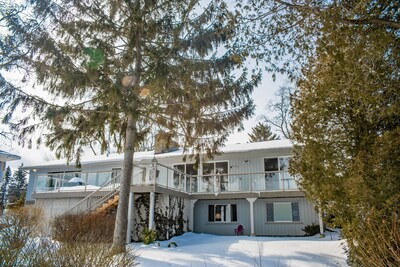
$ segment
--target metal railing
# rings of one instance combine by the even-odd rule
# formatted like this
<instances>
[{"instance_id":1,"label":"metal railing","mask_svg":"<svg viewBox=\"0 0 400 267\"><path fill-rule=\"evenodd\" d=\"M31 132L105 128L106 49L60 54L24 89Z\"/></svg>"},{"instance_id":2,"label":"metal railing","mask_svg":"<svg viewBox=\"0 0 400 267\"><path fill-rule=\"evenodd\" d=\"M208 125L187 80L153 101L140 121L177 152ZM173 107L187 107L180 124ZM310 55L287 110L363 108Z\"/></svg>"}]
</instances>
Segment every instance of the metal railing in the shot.
<instances>
[{"instance_id":1,"label":"metal railing","mask_svg":"<svg viewBox=\"0 0 400 267\"><path fill-rule=\"evenodd\" d=\"M111 171L81 172L53 173L40 175L37 175L34 193L53 192L58 192L79 191L83 192L90 191L95 191L106 184L110 182L121 170L113 170Z\"/></svg>"},{"instance_id":2,"label":"metal railing","mask_svg":"<svg viewBox=\"0 0 400 267\"><path fill-rule=\"evenodd\" d=\"M189 193L209 193L232 192L253 192L276 191L295 191L299 190L297 183L297 178L290 176L289 172L285 171L256 172L242 173L199 175L192 175L186 174L180 171L161 164L156 164L156 174L155 185L169 189Z\"/></svg>"},{"instance_id":3,"label":"metal railing","mask_svg":"<svg viewBox=\"0 0 400 267\"><path fill-rule=\"evenodd\" d=\"M66 213L84 213L93 211L99 207L109 199L110 199L115 195L119 193L119 190L122 173L119 173L118 175L101 187L87 196L69 209Z\"/></svg>"},{"instance_id":4,"label":"metal railing","mask_svg":"<svg viewBox=\"0 0 400 267\"><path fill-rule=\"evenodd\" d=\"M216 174L202 175L190 175L168 166L155 162L150 165L135 165L131 184L138 186L158 186L177 191L194 194L199 193L244 192L257 192L284 191L298 191L297 179L289 175L288 171L253 172L243 173ZM117 173L116 171L109 171L107 172L102 172L50 174L41 177L55 179L54 185L49 188L52 190L43 190L39 192L89 191L93 194L97 194L109 185L116 179L112 178L104 183L103 180L107 180L106 176L114 177ZM65 179L65 175L69 175L68 179L72 177L83 178L90 183L78 186L66 187ZM104 184L98 186L92 181L99 181ZM97 176L97 180L93 179ZM38 191L36 186L36 193Z\"/></svg>"},{"instance_id":5,"label":"metal railing","mask_svg":"<svg viewBox=\"0 0 400 267\"><path fill-rule=\"evenodd\" d=\"M120 184L122 176L122 172L119 172L115 177L98 189L87 196L72 207L65 213L88 213L94 211L109 200L113 198L115 195L119 194ZM134 168L134 170L138 168L139 172L134 172L132 179L133 181L137 177L141 177L145 176L146 169L138 166L136 166L137 168Z\"/></svg>"}]
</instances>

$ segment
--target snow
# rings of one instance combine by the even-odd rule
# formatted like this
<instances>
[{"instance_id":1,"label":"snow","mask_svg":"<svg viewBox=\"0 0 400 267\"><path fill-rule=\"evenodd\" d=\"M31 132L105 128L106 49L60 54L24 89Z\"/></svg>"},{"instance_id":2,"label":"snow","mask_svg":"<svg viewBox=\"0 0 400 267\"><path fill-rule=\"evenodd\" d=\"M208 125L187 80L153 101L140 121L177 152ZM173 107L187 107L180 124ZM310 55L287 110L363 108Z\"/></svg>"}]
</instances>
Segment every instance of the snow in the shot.
<instances>
[{"instance_id":1,"label":"snow","mask_svg":"<svg viewBox=\"0 0 400 267\"><path fill-rule=\"evenodd\" d=\"M264 267L275 266L293 266L298 267L329 266L348 266L346 263L346 256L343 247L345 242L339 238L339 232L326 232L327 236L323 239L318 236L308 237L260 237L238 236L221 236L206 234L185 233L185 234L167 241L161 241L159 247L157 243L145 246L141 243L131 244L128 247L136 249L136 254L141 267L161 266L205 266L209 267L216 266L243 267L264 266ZM167 247L170 242L176 242L179 247L173 248ZM259 256L261 252L261 260Z\"/></svg>"},{"instance_id":2,"label":"snow","mask_svg":"<svg viewBox=\"0 0 400 267\"><path fill-rule=\"evenodd\" d=\"M60 188L61 193L62 192L79 191L92 191L96 190L100 188L99 186L90 185L86 185L86 188L85 185L81 185L79 186L63 187Z\"/></svg>"},{"instance_id":3,"label":"snow","mask_svg":"<svg viewBox=\"0 0 400 267\"><path fill-rule=\"evenodd\" d=\"M17 155L12 154L8 152L1 150L0 151L0 161L10 161L17 160L21 159L21 157Z\"/></svg>"},{"instance_id":4,"label":"snow","mask_svg":"<svg viewBox=\"0 0 400 267\"><path fill-rule=\"evenodd\" d=\"M286 148L292 148L293 146L290 140L273 140L269 141L252 143L232 144L224 146L220 149L222 153L228 153L243 152L259 150L279 149ZM81 165L97 164L107 162L107 163L118 162L123 162L123 154L110 154L108 155L86 156L82 157L81 161ZM184 153L182 148L172 152L154 155L154 151L135 152L134 157L134 161L137 162L148 160L155 158L181 157ZM35 164L29 166L25 166L24 169L32 169L37 168L63 166L67 166L67 162L64 158L60 160L51 161Z\"/></svg>"}]
</instances>

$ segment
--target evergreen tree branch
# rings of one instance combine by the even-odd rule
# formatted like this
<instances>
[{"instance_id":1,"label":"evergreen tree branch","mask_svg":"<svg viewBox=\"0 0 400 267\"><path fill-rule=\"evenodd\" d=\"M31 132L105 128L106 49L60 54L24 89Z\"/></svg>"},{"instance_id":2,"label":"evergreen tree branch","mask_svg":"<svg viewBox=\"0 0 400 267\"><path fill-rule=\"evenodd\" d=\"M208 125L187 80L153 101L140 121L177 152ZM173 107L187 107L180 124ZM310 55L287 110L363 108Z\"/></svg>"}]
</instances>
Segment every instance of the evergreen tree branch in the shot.
<instances>
[{"instance_id":1,"label":"evergreen tree branch","mask_svg":"<svg viewBox=\"0 0 400 267\"><path fill-rule=\"evenodd\" d=\"M356 25L373 25L384 26L396 29L400 29L400 22L391 20L387 20L380 18L359 18L355 19L353 18L343 17L339 15L339 17L331 17L340 20L341 22ZM328 5L323 9L315 7L308 5L304 5L296 4L293 2L288 2L281 0L273 0L280 4L287 7L299 10L308 11L320 16L327 13L323 11L329 10L332 6Z\"/></svg>"}]
</instances>

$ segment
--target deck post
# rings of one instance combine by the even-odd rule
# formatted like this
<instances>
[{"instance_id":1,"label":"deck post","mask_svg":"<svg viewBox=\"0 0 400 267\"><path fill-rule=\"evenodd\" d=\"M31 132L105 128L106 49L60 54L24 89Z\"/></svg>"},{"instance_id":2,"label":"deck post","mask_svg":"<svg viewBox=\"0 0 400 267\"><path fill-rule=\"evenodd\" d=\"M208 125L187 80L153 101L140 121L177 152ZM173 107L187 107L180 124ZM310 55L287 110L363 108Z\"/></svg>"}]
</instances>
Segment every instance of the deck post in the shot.
<instances>
[{"instance_id":1,"label":"deck post","mask_svg":"<svg viewBox=\"0 0 400 267\"><path fill-rule=\"evenodd\" d=\"M246 198L248 202L249 200L250 206L250 223L251 231L250 235L253 236L255 236L254 223L254 204L253 206L254 202L258 199L256 198L247 198Z\"/></svg>"},{"instance_id":2,"label":"deck post","mask_svg":"<svg viewBox=\"0 0 400 267\"><path fill-rule=\"evenodd\" d=\"M132 235L133 224L134 214L134 193L132 192L131 191L129 195L128 212L128 217L127 234L127 239L126 243L128 244L131 243Z\"/></svg>"},{"instance_id":3,"label":"deck post","mask_svg":"<svg viewBox=\"0 0 400 267\"><path fill-rule=\"evenodd\" d=\"M321 208L319 208L318 215L319 219L320 235L321 238L325 237L324 230L323 217L323 213Z\"/></svg>"},{"instance_id":4,"label":"deck post","mask_svg":"<svg viewBox=\"0 0 400 267\"><path fill-rule=\"evenodd\" d=\"M195 204L197 201L197 199L192 199L190 200L189 213L189 224L188 226L189 230L194 231L194 208Z\"/></svg>"},{"instance_id":5,"label":"deck post","mask_svg":"<svg viewBox=\"0 0 400 267\"><path fill-rule=\"evenodd\" d=\"M155 205L155 192L150 192L150 199L149 216L149 228L150 230L154 228L154 221Z\"/></svg>"},{"instance_id":6,"label":"deck post","mask_svg":"<svg viewBox=\"0 0 400 267\"><path fill-rule=\"evenodd\" d=\"M153 181L151 181L153 184L155 188L157 176L157 159L155 158L153 158L152 163L152 168L151 177L148 177Z\"/></svg>"}]
</instances>

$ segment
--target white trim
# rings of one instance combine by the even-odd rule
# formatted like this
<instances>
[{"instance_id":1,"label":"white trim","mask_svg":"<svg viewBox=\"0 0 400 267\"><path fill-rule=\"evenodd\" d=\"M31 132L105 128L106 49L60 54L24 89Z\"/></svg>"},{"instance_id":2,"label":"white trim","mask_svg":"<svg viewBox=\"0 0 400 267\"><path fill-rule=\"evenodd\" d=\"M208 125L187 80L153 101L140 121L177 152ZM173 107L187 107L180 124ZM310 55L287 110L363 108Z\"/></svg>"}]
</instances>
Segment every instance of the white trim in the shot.
<instances>
[{"instance_id":1,"label":"white trim","mask_svg":"<svg viewBox=\"0 0 400 267\"><path fill-rule=\"evenodd\" d=\"M250 204L250 220L251 232L251 236L255 236L255 232L254 217L254 202L258 199L256 198L247 198L247 202L248 200Z\"/></svg>"},{"instance_id":2,"label":"white trim","mask_svg":"<svg viewBox=\"0 0 400 267\"><path fill-rule=\"evenodd\" d=\"M207 222L210 223L236 223L238 222L237 215L237 211L238 207L237 203L220 203L218 204L208 204L207 207L207 216L209 219L209 206L214 206L214 213L213 218L214 216L214 221L209 221L207 218ZM226 206L226 211L222 211L221 212L221 221L216 221L216 206ZM231 219L232 219L231 215L232 205L235 205L236 207L236 221L232 221ZM222 220L224 213L225 212L226 212L226 221L222 221Z\"/></svg>"}]
</instances>

